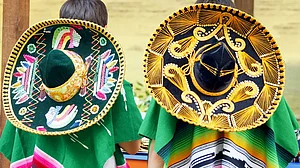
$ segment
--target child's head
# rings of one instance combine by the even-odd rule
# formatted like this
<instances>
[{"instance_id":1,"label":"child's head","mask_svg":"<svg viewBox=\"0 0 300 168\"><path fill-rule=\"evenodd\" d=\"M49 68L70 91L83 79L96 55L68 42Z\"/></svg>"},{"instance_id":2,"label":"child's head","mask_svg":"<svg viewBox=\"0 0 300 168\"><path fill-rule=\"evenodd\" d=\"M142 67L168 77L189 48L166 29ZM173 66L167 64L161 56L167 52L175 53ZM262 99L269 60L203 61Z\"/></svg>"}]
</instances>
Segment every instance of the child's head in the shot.
<instances>
[{"instance_id":1,"label":"child's head","mask_svg":"<svg viewBox=\"0 0 300 168\"><path fill-rule=\"evenodd\" d=\"M67 0L62 6L60 10L60 17L62 18L77 19L90 21L95 23L103 27L107 26L108 20L108 15L106 7L104 3L100 0Z\"/></svg>"},{"instance_id":2,"label":"child's head","mask_svg":"<svg viewBox=\"0 0 300 168\"><path fill-rule=\"evenodd\" d=\"M235 7L235 4L231 1L233 0L196 0L195 4L196 3L211 3L220 4L232 7Z\"/></svg>"}]
</instances>

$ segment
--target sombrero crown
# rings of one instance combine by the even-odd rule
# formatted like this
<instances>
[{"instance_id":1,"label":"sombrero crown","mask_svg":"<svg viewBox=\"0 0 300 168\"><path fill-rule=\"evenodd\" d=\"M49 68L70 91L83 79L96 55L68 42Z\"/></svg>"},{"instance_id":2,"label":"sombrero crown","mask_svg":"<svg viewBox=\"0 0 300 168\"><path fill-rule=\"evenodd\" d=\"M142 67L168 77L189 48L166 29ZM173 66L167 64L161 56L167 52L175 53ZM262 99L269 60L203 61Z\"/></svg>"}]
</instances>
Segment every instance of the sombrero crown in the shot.
<instances>
[{"instance_id":1,"label":"sombrero crown","mask_svg":"<svg viewBox=\"0 0 300 168\"><path fill-rule=\"evenodd\" d=\"M221 131L240 131L253 128L259 126L267 121L276 109L281 98L284 85L284 65L278 48L273 38L267 30L255 19L249 15L243 12L233 8L215 4L198 4L183 8L168 17L160 26L153 35L147 48L144 63L144 68L146 83L152 95L162 107L163 107L170 113L180 119L189 123Z\"/></svg>"},{"instance_id":2,"label":"sombrero crown","mask_svg":"<svg viewBox=\"0 0 300 168\"><path fill-rule=\"evenodd\" d=\"M41 77L43 83L41 87L41 94L44 90L50 98L57 102L64 102L69 100L78 93L80 88L82 89L86 88L87 80L87 71L91 62L91 57L86 57L86 65L81 56L74 52L66 50L51 50L46 56L40 63L39 66ZM87 90L83 90L78 94L84 95ZM40 97L40 99L44 99L44 97Z\"/></svg>"},{"instance_id":3,"label":"sombrero crown","mask_svg":"<svg viewBox=\"0 0 300 168\"><path fill-rule=\"evenodd\" d=\"M118 95L122 85L124 74L124 58L119 45L112 36L104 29L96 24L85 21L64 19L58 19L41 22L29 28L20 38L13 49L6 67L3 90L3 100L4 108L7 118L17 127L33 133L48 135L58 135L72 133L86 128L94 124L104 117L114 103Z\"/></svg>"}]
</instances>

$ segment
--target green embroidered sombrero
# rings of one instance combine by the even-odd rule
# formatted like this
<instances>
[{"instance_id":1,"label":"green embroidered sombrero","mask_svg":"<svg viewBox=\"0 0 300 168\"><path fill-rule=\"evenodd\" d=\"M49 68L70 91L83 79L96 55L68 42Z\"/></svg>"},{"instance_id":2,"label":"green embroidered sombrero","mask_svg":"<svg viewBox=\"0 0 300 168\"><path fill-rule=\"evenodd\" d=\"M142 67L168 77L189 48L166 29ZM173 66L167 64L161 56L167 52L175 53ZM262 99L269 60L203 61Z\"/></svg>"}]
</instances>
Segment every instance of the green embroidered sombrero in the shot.
<instances>
[{"instance_id":1,"label":"green embroidered sombrero","mask_svg":"<svg viewBox=\"0 0 300 168\"><path fill-rule=\"evenodd\" d=\"M259 126L267 121L275 111L281 99L284 86L284 64L279 50L275 41L269 32L253 17L243 12L233 8L214 4L196 4L198 5L188 6L175 12L166 19L154 33L147 47L144 62L145 81L152 95L156 101L170 113L178 118L191 124L221 131L241 131L253 128Z\"/></svg>"},{"instance_id":2,"label":"green embroidered sombrero","mask_svg":"<svg viewBox=\"0 0 300 168\"><path fill-rule=\"evenodd\" d=\"M120 46L112 35L103 28L93 23L79 20L59 19L55 20L50 20L41 22L29 28L19 39L13 49L7 63L4 76L3 89L3 106L7 117L16 127L33 133L45 135L61 135L76 132L84 129L94 124L104 117L113 105L121 89L124 77L125 61Z\"/></svg>"}]
</instances>

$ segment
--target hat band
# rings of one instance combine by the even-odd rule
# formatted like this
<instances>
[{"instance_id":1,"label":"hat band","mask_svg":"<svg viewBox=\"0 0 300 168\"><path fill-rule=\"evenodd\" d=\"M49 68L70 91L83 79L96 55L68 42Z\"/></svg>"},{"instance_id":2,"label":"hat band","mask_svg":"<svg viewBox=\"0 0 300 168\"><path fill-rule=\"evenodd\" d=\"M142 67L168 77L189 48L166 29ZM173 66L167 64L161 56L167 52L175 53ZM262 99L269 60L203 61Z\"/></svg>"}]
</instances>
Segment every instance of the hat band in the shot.
<instances>
[{"instance_id":1,"label":"hat band","mask_svg":"<svg viewBox=\"0 0 300 168\"><path fill-rule=\"evenodd\" d=\"M59 86L52 88L47 87L45 84L42 84L42 88L41 89L45 91L50 98L57 102L64 102L69 100L73 98L72 97L76 95L82 86L82 85L86 83L86 79L87 79L86 75L87 71L87 67L81 57L77 53L65 50L61 50L72 60L75 70L73 74L66 82Z\"/></svg>"}]
</instances>

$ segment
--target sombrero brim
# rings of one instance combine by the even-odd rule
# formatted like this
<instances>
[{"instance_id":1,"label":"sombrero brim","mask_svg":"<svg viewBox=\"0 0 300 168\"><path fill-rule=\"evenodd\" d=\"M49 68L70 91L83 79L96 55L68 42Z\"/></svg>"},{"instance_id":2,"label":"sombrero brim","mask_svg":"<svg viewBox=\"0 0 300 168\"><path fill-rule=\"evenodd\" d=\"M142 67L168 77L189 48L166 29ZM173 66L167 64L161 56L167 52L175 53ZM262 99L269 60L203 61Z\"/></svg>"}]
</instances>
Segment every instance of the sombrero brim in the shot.
<instances>
[{"instance_id":1,"label":"sombrero brim","mask_svg":"<svg viewBox=\"0 0 300 168\"><path fill-rule=\"evenodd\" d=\"M74 133L89 127L95 124L107 114L119 95L122 85L124 77L125 65L124 55L120 46L113 36L109 32L99 25L87 21L67 19L56 19L54 20L48 20L37 23L26 30L15 44L9 57L4 73L3 91L2 92L4 111L9 121L14 125L19 128L32 133L44 135L60 135ZM84 94L78 92L71 100L61 103L57 102L48 97L41 99L41 91L40 87L42 83L41 77L38 69L39 63L46 55L50 51L57 48L61 48L75 52L81 56L83 60L87 57L91 57L92 61L87 73L87 86Z\"/></svg>"},{"instance_id":2,"label":"sombrero brim","mask_svg":"<svg viewBox=\"0 0 300 168\"><path fill-rule=\"evenodd\" d=\"M198 5L187 6L175 12L164 21L154 33L147 47L144 62L145 82L155 100L168 112L179 119L194 125L201 126L220 131L241 131L257 127L265 123L272 115L275 111L281 99L283 91L285 78L284 65L278 46L268 30L259 23L256 19L244 12L230 7L214 4L196 4ZM193 73L195 53L208 45L212 45L219 42L224 43L236 61L237 68L234 79L228 88L218 93L205 91L195 82L195 78Z\"/></svg>"}]
</instances>

